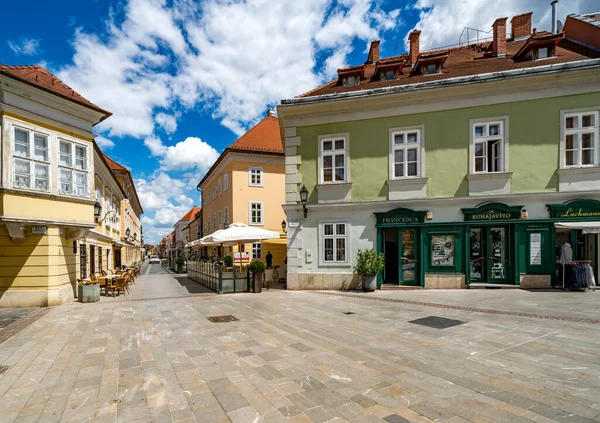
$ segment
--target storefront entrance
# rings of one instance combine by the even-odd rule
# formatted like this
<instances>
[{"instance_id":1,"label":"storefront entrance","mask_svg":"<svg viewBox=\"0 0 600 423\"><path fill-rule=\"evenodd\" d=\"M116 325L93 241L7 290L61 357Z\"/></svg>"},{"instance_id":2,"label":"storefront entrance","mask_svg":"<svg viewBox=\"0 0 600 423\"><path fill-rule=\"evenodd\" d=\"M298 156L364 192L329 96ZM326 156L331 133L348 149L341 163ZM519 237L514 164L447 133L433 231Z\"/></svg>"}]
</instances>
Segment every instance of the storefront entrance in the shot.
<instances>
[{"instance_id":1,"label":"storefront entrance","mask_svg":"<svg viewBox=\"0 0 600 423\"><path fill-rule=\"evenodd\" d=\"M384 243L383 250L385 258L385 266L383 274L383 284L414 286L420 285L418 259L418 250L417 246L418 238L418 228L387 228L383 230Z\"/></svg>"},{"instance_id":2,"label":"storefront entrance","mask_svg":"<svg viewBox=\"0 0 600 423\"><path fill-rule=\"evenodd\" d=\"M510 282L510 253L509 230L509 226L478 226L476 227L471 227L469 232L470 240L469 249L470 271L470 281L476 283L492 283L505 284Z\"/></svg>"}]
</instances>

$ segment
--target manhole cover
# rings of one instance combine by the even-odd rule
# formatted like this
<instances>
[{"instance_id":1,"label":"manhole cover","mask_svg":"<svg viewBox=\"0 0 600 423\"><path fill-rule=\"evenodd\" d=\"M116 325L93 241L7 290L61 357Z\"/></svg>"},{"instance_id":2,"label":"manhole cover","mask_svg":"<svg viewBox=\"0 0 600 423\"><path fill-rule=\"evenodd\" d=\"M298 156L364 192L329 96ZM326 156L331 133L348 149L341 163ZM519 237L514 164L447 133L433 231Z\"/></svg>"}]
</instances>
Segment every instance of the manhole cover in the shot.
<instances>
[{"instance_id":1,"label":"manhole cover","mask_svg":"<svg viewBox=\"0 0 600 423\"><path fill-rule=\"evenodd\" d=\"M349 312L345 312L342 314L348 315L352 315L356 313L352 312L348 311Z\"/></svg>"},{"instance_id":2,"label":"manhole cover","mask_svg":"<svg viewBox=\"0 0 600 423\"><path fill-rule=\"evenodd\" d=\"M409 321L409 323L419 324L420 325L438 329L443 329L464 324L467 322L435 316L429 316L427 317Z\"/></svg>"},{"instance_id":3,"label":"manhole cover","mask_svg":"<svg viewBox=\"0 0 600 423\"><path fill-rule=\"evenodd\" d=\"M240 320L231 315L223 315L221 316L217 316L207 317L208 320L214 323L220 323L237 321Z\"/></svg>"},{"instance_id":4,"label":"manhole cover","mask_svg":"<svg viewBox=\"0 0 600 423\"><path fill-rule=\"evenodd\" d=\"M6 372L9 368L8 366L4 366L0 365L0 375L1 375Z\"/></svg>"}]
</instances>

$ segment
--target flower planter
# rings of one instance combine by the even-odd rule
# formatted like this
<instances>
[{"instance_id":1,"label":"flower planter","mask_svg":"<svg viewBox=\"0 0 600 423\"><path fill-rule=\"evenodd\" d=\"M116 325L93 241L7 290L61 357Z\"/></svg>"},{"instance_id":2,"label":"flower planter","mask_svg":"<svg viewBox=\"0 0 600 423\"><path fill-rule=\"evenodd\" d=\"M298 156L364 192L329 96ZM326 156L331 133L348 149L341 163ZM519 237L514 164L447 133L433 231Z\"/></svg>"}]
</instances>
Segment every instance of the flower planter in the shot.
<instances>
[{"instance_id":1,"label":"flower planter","mask_svg":"<svg viewBox=\"0 0 600 423\"><path fill-rule=\"evenodd\" d=\"M253 277L254 289L254 293L261 293L262 291L262 285L263 277L264 273L252 273Z\"/></svg>"},{"instance_id":2,"label":"flower planter","mask_svg":"<svg viewBox=\"0 0 600 423\"><path fill-rule=\"evenodd\" d=\"M100 284L94 284L92 285L78 285L78 301L83 303L92 302L96 302L100 300Z\"/></svg>"},{"instance_id":3,"label":"flower planter","mask_svg":"<svg viewBox=\"0 0 600 423\"><path fill-rule=\"evenodd\" d=\"M362 279L363 291L366 292L373 292L376 290L377 286L377 275L373 276L364 276L363 274Z\"/></svg>"}]
</instances>

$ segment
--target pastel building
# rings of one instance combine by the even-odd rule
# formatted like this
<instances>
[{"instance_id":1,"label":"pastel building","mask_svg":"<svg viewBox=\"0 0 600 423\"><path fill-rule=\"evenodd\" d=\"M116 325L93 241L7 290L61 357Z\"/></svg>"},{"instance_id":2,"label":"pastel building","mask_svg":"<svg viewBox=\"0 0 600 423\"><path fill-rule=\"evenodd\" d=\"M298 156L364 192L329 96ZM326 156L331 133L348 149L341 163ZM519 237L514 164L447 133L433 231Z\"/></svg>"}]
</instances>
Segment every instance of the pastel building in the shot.
<instances>
[{"instance_id":1,"label":"pastel building","mask_svg":"<svg viewBox=\"0 0 600 423\"><path fill-rule=\"evenodd\" d=\"M366 62L338 71L338 78L296 98L283 100L278 112L285 148L286 191L285 208L288 218L288 288L293 289L343 289L359 287L360 277L353 274L358 249L373 248L385 255L385 269L379 276L379 285L392 287L457 288L481 286L519 286L523 288L547 288L558 280L561 249L569 243L574 259L590 263L598 281L600 216L600 154L599 133L600 111L600 14L567 17L563 33L531 30L531 13L512 17L507 37L507 18L497 18L492 28L493 39L448 49L420 51L420 31L409 33L409 53L380 59L378 40L372 43Z\"/></svg>"},{"instance_id":2,"label":"pastel building","mask_svg":"<svg viewBox=\"0 0 600 423\"><path fill-rule=\"evenodd\" d=\"M285 200L285 174L284 155L278 119L274 111L269 111L264 119L224 150L220 156L198 185L202 192L203 216L202 231L205 236L225 227L230 223L239 222L282 233L283 238L282 223L286 221L282 205ZM244 262L255 259L265 261L269 250L273 257L273 266L278 266L284 263L286 256L286 244L284 239L243 245L241 252L237 247L227 247L223 253L239 257ZM200 255L210 257L219 254L218 247L206 247Z\"/></svg>"}]
</instances>

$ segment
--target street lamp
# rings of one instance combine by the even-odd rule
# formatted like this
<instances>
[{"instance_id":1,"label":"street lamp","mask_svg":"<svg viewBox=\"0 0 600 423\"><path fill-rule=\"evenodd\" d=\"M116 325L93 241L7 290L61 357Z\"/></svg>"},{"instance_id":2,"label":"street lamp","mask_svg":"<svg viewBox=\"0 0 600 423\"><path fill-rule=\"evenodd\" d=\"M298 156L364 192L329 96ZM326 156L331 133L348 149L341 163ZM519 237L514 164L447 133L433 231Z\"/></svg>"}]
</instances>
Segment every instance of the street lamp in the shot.
<instances>
[{"instance_id":1,"label":"street lamp","mask_svg":"<svg viewBox=\"0 0 600 423\"><path fill-rule=\"evenodd\" d=\"M305 219L307 216L308 209L307 209L306 205L308 198L308 191L304 184L299 193L300 194L300 198L303 208L304 214Z\"/></svg>"},{"instance_id":2,"label":"street lamp","mask_svg":"<svg viewBox=\"0 0 600 423\"><path fill-rule=\"evenodd\" d=\"M127 228L125 232L126 238L127 239L129 239L130 235L131 232L129 228Z\"/></svg>"},{"instance_id":3,"label":"street lamp","mask_svg":"<svg viewBox=\"0 0 600 423\"><path fill-rule=\"evenodd\" d=\"M227 221L225 221L224 224L224 229L228 229L229 225Z\"/></svg>"},{"instance_id":4,"label":"street lamp","mask_svg":"<svg viewBox=\"0 0 600 423\"><path fill-rule=\"evenodd\" d=\"M101 214L102 208L101 204L97 201L96 201L94 205L94 214L95 222L97 223L99 219Z\"/></svg>"},{"instance_id":5,"label":"street lamp","mask_svg":"<svg viewBox=\"0 0 600 423\"><path fill-rule=\"evenodd\" d=\"M285 234L286 230L286 222L284 219L281 224L282 229L282 233L283 231Z\"/></svg>"}]
</instances>

